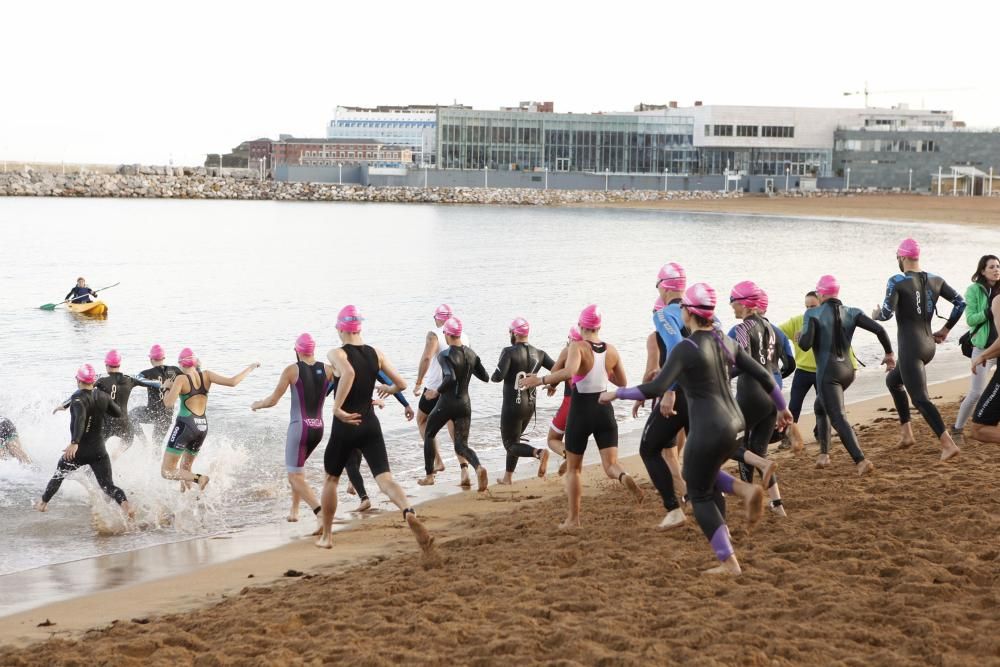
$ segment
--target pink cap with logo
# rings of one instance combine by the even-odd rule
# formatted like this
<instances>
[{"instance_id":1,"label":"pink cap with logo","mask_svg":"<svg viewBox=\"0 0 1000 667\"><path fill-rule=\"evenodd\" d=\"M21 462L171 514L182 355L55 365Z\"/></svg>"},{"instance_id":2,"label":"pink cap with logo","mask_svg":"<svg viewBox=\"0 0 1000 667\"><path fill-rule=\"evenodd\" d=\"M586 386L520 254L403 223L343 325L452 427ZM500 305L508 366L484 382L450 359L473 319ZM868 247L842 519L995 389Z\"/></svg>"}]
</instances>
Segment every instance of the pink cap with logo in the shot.
<instances>
[{"instance_id":1,"label":"pink cap with logo","mask_svg":"<svg viewBox=\"0 0 1000 667\"><path fill-rule=\"evenodd\" d=\"M530 331L530 325L528 321L522 317L516 317L511 323L509 329L511 332L518 336L528 336Z\"/></svg>"},{"instance_id":2,"label":"pink cap with logo","mask_svg":"<svg viewBox=\"0 0 1000 667\"><path fill-rule=\"evenodd\" d=\"M83 364L78 370L75 377L80 382L84 384L94 384L96 380L96 373L93 367L89 364Z\"/></svg>"},{"instance_id":3,"label":"pink cap with logo","mask_svg":"<svg viewBox=\"0 0 1000 667\"><path fill-rule=\"evenodd\" d=\"M446 335L456 337L461 337L463 329L462 321L456 317L451 317L443 324L443 330Z\"/></svg>"},{"instance_id":4,"label":"pink cap with logo","mask_svg":"<svg viewBox=\"0 0 1000 667\"><path fill-rule=\"evenodd\" d=\"M682 298L682 305L689 311L706 319L710 319L714 316L714 312L717 301L715 290L706 283L696 283L687 288Z\"/></svg>"},{"instance_id":5,"label":"pink cap with logo","mask_svg":"<svg viewBox=\"0 0 1000 667\"><path fill-rule=\"evenodd\" d=\"M116 349L112 349L106 354L105 358L105 362L106 366L111 367L120 367L122 358L120 354Z\"/></svg>"}]
</instances>

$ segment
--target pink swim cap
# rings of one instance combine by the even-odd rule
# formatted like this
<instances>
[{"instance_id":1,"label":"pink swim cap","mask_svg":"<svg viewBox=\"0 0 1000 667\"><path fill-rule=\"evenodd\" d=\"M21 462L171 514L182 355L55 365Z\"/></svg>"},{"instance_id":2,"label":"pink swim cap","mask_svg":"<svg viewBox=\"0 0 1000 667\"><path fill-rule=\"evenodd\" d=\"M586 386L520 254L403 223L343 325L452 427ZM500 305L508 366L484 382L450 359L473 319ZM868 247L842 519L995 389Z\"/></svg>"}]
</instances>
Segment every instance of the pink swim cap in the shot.
<instances>
[{"instance_id":1,"label":"pink swim cap","mask_svg":"<svg viewBox=\"0 0 1000 667\"><path fill-rule=\"evenodd\" d=\"M198 360L194 353L191 349L186 347L182 349L179 354L178 361L179 365L184 368L189 368L194 367L198 364Z\"/></svg>"},{"instance_id":2,"label":"pink swim cap","mask_svg":"<svg viewBox=\"0 0 1000 667\"><path fill-rule=\"evenodd\" d=\"M96 373L93 367L89 364L83 364L78 370L76 374L76 379L80 382L86 384L94 384L96 380Z\"/></svg>"},{"instance_id":3,"label":"pink swim cap","mask_svg":"<svg viewBox=\"0 0 1000 667\"><path fill-rule=\"evenodd\" d=\"M302 333L297 337L294 348L298 354L306 356L313 356L315 349L315 342L312 336L308 333Z\"/></svg>"},{"instance_id":4,"label":"pink swim cap","mask_svg":"<svg viewBox=\"0 0 1000 667\"><path fill-rule=\"evenodd\" d=\"M919 259L920 253L920 247L917 241L911 238L905 238L899 245L897 249L896 256L901 257L915 259Z\"/></svg>"},{"instance_id":5,"label":"pink swim cap","mask_svg":"<svg viewBox=\"0 0 1000 667\"><path fill-rule=\"evenodd\" d=\"M840 287L839 281L832 275L829 274L821 276L816 285L815 290L819 295L835 297L839 295Z\"/></svg>"},{"instance_id":6,"label":"pink swim cap","mask_svg":"<svg viewBox=\"0 0 1000 667\"><path fill-rule=\"evenodd\" d=\"M121 360L122 358L120 354L116 349L112 349L106 354L104 362L109 367L119 367L121 364Z\"/></svg>"},{"instance_id":7,"label":"pink swim cap","mask_svg":"<svg viewBox=\"0 0 1000 667\"><path fill-rule=\"evenodd\" d=\"M665 304L661 297L656 297L658 298L654 301L653 308L653 312L657 312L663 309L665 306Z\"/></svg>"},{"instance_id":8,"label":"pink swim cap","mask_svg":"<svg viewBox=\"0 0 1000 667\"><path fill-rule=\"evenodd\" d=\"M158 344L154 344L149 351L149 358L153 360L159 361L165 359L165 353L162 347Z\"/></svg>"},{"instance_id":9,"label":"pink swim cap","mask_svg":"<svg viewBox=\"0 0 1000 667\"><path fill-rule=\"evenodd\" d=\"M769 298L767 292L761 289L761 294L759 300L758 310L762 313L766 313L769 303Z\"/></svg>"},{"instance_id":10,"label":"pink swim cap","mask_svg":"<svg viewBox=\"0 0 1000 667\"><path fill-rule=\"evenodd\" d=\"M602 323L602 314L600 309L596 304L592 304L584 308L579 317L578 324L581 329L588 329L595 330L601 327Z\"/></svg>"},{"instance_id":11,"label":"pink swim cap","mask_svg":"<svg viewBox=\"0 0 1000 667\"><path fill-rule=\"evenodd\" d=\"M657 287L670 291L683 291L686 286L686 274L684 268L680 265L674 262L669 262L661 267L658 274Z\"/></svg>"},{"instance_id":12,"label":"pink swim cap","mask_svg":"<svg viewBox=\"0 0 1000 667\"><path fill-rule=\"evenodd\" d=\"M462 321L455 317L451 317L443 324L443 331L446 335L456 337L461 337L463 329Z\"/></svg>"},{"instance_id":13,"label":"pink swim cap","mask_svg":"<svg viewBox=\"0 0 1000 667\"><path fill-rule=\"evenodd\" d=\"M516 317L511 323L509 329L511 332L518 336L528 336L530 331L530 326L527 320L521 317Z\"/></svg>"},{"instance_id":14,"label":"pink swim cap","mask_svg":"<svg viewBox=\"0 0 1000 667\"><path fill-rule=\"evenodd\" d=\"M752 281L741 281L732 288L730 295L730 303L739 302L749 308L759 310L761 309L761 296L764 292L757 284Z\"/></svg>"},{"instance_id":15,"label":"pink swim cap","mask_svg":"<svg viewBox=\"0 0 1000 667\"><path fill-rule=\"evenodd\" d=\"M336 330L347 333L361 333L361 324L364 319L359 308L353 305L346 305L339 311L337 319Z\"/></svg>"},{"instance_id":16,"label":"pink swim cap","mask_svg":"<svg viewBox=\"0 0 1000 667\"><path fill-rule=\"evenodd\" d=\"M705 283L696 283L687 288L682 298L682 305L690 312L706 319L712 319L717 301L716 292L711 286Z\"/></svg>"},{"instance_id":17,"label":"pink swim cap","mask_svg":"<svg viewBox=\"0 0 1000 667\"><path fill-rule=\"evenodd\" d=\"M579 341L583 340L580 332L577 326L573 325L570 329L568 334L568 338L573 341Z\"/></svg>"},{"instance_id":18,"label":"pink swim cap","mask_svg":"<svg viewBox=\"0 0 1000 667\"><path fill-rule=\"evenodd\" d=\"M441 321L445 321L452 317L453 313L452 308L447 304L440 304L435 310L434 315L434 319Z\"/></svg>"}]
</instances>

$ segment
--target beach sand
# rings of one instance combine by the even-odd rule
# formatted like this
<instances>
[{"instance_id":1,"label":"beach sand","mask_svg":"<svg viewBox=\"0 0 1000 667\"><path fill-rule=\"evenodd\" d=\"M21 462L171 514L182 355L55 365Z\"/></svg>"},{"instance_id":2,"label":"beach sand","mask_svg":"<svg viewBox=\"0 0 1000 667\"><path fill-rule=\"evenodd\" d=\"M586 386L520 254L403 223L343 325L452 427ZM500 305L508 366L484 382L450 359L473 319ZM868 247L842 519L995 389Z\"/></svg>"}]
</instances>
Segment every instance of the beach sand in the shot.
<instances>
[{"instance_id":1,"label":"beach sand","mask_svg":"<svg viewBox=\"0 0 1000 667\"><path fill-rule=\"evenodd\" d=\"M933 436L919 417L914 423L919 445L905 452L895 449L898 428L885 397L850 406L849 414L877 471L860 480L838 440L832 448L833 466L822 471L813 468L815 446L799 457L779 452L779 476L789 515L784 521L768 515L749 537L738 501L729 499L729 522L745 573L738 579L708 577L699 573L715 561L695 522L668 534L652 530L664 512L637 459L627 462L648 493L646 502L637 508L622 487L587 469L582 532L562 535L554 529L565 513L562 485L554 475L483 495L470 493L429 503L420 512L438 539L434 558L422 557L397 513L383 515L335 537L338 546L328 553L312 547L309 540L178 577L52 605L4 619L0 628L0 665L96 664L136 665L219 664L566 664L985 664L1000 661L1000 590L1000 496L995 495L995 446L969 441L957 463L938 466ZM965 380L935 385L931 392L952 420ZM288 568L304 571L308 580L281 576ZM50 635L55 638L24 648L16 648ZM47 619L56 625L35 627Z\"/></svg>"}]
</instances>

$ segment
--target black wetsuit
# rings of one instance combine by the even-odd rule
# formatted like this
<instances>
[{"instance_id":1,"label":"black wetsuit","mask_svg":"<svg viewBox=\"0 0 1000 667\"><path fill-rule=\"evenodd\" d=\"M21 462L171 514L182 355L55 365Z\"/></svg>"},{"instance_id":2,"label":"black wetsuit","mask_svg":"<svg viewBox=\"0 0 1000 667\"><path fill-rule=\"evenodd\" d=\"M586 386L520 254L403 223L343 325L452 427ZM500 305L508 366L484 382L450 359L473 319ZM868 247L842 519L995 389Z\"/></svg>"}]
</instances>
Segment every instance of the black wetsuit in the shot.
<instances>
[{"instance_id":1,"label":"black wetsuit","mask_svg":"<svg viewBox=\"0 0 1000 667\"><path fill-rule=\"evenodd\" d=\"M685 448L683 472L696 519L721 561L734 553L725 523L725 506L722 493L733 493L733 478L721 470L721 466L732 456L738 446L737 435L744 427L743 416L730 391L730 369L733 365L743 374L757 383L784 407L784 402L771 373L734 342L717 331L697 330L671 350L666 363L655 379L634 389L618 390L619 398L635 399L659 397L675 383L679 383L687 400L690 428Z\"/></svg>"},{"instance_id":2,"label":"black wetsuit","mask_svg":"<svg viewBox=\"0 0 1000 667\"><path fill-rule=\"evenodd\" d=\"M161 385L168 380L172 380L182 374L182 370L175 366L161 365L144 370L137 376L141 379L150 380L161 383L160 387L147 387L147 405L136 408L129 412L129 418L133 423L134 427L142 423L151 423L153 426L154 440L162 441L170 427L171 421L171 410L167 409L163 402L163 396L168 392Z\"/></svg>"},{"instance_id":3,"label":"black wetsuit","mask_svg":"<svg viewBox=\"0 0 1000 667\"><path fill-rule=\"evenodd\" d=\"M481 465L475 451L467 445L471 423L471 404L468 392L468 386L473 375L484 382L489 382L489 375L478 356L469 346L452 346L438 354L438 358L443 374L443 381L438 390L439 398L429 416L425 426L424 446L425 468L427 476L434 473L435 452L434 439L439 431L450 421L454 422L455 436L454 448L457 455L465 459L475 469Z\"/></svg>"},{"instance_id":4,"label":"black wetsuit","mask_svg":"<svg viewBox=\"0 0 1000 667\"><path fill-rule=\"evenodd\" d=\"M127 445L131 445L134 438L133 422L129 419L128 403L132 390L138 386L145 386L151 391L159 391L159 383L146 380L126 375L120 372L113 372L97 380L96 387L106 393L115 403L122 413L122 417L106 417L104 427L104 438L117 437Z\"/></svg>"},{"instance_id":5,"label":"black wetsuit","mask_svg":"<svg viewBox=\"0 0 1000 667\"><path fill-rule=\"evenodd\" d=\"M120 505L128 499L121 489L114 485L111 462L105 446L103 428L106 417L119 418L123 417L122 411L109 395L98 389L92 390L80 389L71 397L69 409L71 416L71 442L79 445L74 460L60 459L55 473L48 484L42 497L43 502L48 503L58 491L65 477L85 465L89 465L103 491Z\"/></svg>"},{"instance_id":6,"label":"black wetsuit","mask_svg":"<svg viewBox=\"0 0 1000 667\"><path fill-rule=\"evenodd\" d=\"M940 414L929 398L924 367L933 359L936 345L930 328L937 298L942 297L951 302L953 307L945 326L950 330L957 323L965 308L964 299L939 276L925 272L909 272L893 275L888 281L885 298L875 319L882 321L889 320L895 312L897 319L897 338L898 358L896 368L886 376L886 384L892 396L901 425L910 422L910 400L939 438L946 428Z\"/></svg>"},{"instance_id":7,"label":"black wetsuit","mask_svg":"<svg viewBox=\"0 0 1000 667\"><path fill-rule=\"evenodd\" d=\"M88 303L94 300L90 297L98 294L88 287L84 287L74 286L67 294L64 298L67 300L72 299L72 303L76 304L83 303Z\"/></svg>"},{"instance_id":8,"label":"black wetsuit","mask_svg":"<svg viewBox=\"0 0 1000 667\"><path fill-rule=\"evenodd\" d=\"M347 423L335 418L331 430L330 436L324 456L324 466L328 475L339 478L355 450L360 451L374 477L390 471L387 453L380 423L372 405L373 394L380 370L380 364L376 350L368 345L346 344L342 346L355 375L350 390L341 407L345 412L361 415L361 423L357 425Z\"/></svg>"},{"instance_id":9,"label":"black wetsuit","mask_svg":"<svg viewBox=\"0 0 1000 667\"><path fill-rule=\"evenodd\" d=\"M814 408L816 420L816 433L822 454L827 454L831 438L831 424L856 464L865 459L853 428L847 419L844 404L844 393L854 380L855 372L851 358L851 344L855 329L859 327L876 335L886 354L892 353L892 346L888 335L883 327L856 308L845 307L838 299L829 299L818 307L810 309L805 313L803 327L798 343L802 350L814 350L817 368L816 379L816 399Z\"/></svg>"},{"instance_id":10,"label":"black wetsuit","mask_svg":"<svg viewBox=\"0 0 1000 667\"><path fill-rule=\"evenodd\" d=\"M517 342L503 350L491 379L494 382L504 382L500 427L503 446L507 452L506 461L506 471L511 474L515 471L518 457L537 458L539 450L521 442L520 437L527 428L535 413L536 405L536 389L517 389L517 382L526 375L538 373L540 367L550 371L555 363L548 354L526 343Z\"/></svg>"}]
</instances>

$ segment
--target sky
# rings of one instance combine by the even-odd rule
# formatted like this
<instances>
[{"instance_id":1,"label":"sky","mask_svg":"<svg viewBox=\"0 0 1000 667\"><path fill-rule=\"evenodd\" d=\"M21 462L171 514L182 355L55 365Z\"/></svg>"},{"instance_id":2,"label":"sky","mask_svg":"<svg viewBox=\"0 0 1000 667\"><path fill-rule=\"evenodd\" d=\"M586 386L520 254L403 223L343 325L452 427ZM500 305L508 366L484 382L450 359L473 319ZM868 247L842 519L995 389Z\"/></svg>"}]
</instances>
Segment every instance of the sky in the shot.
<instances>
[{"instance_id":1,"label":"sky","mask_svg":"<svg viewBox=\"0 0 1000 667\"><path fill-rule=\"evenodd\" d=\"M972 128L1000 128L1000 70L993 56L1000 2L985 0L948 4L893 0L814 2L653 1L559 2L508 0L501 2L285 1L59 2L6 2L0 20L0 42L5 56L0 85L0 160L26 161L200 165L208 152L226 151L246 139L284 134L321 137L336 105L460 103L490 110L525 100L554 101L556 112L629 111L638 103L720 104L863 107L863 97L842 95L869 86L872 106L897 105L952 110Z\"/></svg>"}]
</instances>

